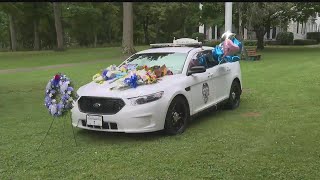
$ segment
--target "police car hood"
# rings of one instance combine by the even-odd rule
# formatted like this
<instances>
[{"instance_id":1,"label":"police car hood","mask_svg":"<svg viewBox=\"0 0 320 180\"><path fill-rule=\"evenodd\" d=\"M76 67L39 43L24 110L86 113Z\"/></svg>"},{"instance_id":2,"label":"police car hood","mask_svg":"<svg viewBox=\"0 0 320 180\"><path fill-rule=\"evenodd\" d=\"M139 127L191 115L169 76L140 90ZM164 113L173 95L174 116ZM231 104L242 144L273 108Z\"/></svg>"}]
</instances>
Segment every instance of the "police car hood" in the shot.
<instances>
[{"instance_id":1,"label":"police car hood","mask_svg":"<svg viewBox=\"0 0 320 180\"><path fill-rule=\"evenodd\" d=\"M141 96L167 90L177 85L177 80L184 77L183 76L182 74L177 74L175 75L169 75L159 78L157 82L153 84L142 85L138 85L136 88L116 89L109 89L116 86L118 82L117 81L113 82L113 80L104 81L103 84L99 84L94 82L91 82L79 88L77 92L79 96L91 96L102 97L127 98Z\"/></svg>"}]
</instances>

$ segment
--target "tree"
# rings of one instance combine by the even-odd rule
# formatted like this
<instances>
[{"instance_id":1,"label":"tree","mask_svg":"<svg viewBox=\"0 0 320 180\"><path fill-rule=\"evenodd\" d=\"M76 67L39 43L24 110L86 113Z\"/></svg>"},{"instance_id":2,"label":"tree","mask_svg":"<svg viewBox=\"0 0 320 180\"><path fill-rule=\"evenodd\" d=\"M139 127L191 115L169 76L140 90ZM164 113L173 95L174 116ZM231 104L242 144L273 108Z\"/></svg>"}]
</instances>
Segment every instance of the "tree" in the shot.
<instances>
[{"instance_id":1,"label":"tree","mask_svg":"<svg viewBox=\"0 0 320 180\"><path fill-rule=\"evenodd\" d=\"M205 25L213 26L218 25L216 26L220 27L224 25L224 11L225 9L224 4L226 3L220 2L204 2L206 3L202 3L201 19L201 23Z\"/></svg>"},{"instance_id":2,"label":"tree","mask_svg":"<svg viewBox=\"0 0 320 180\"><path fill-rule=\"evenodd\" d=\"M9 24L7 14L1 11L0 12L0 49L6 48L11 44L9 43L10 39Z\"/></svg>"},{"instance_id":3,"label":"tree","mask_svg":"<svg viewBox=\"0 0 320 180\"><path fill-rule=\"evenodd\" d=\"M17 49L17 43L16 30L16 26L15 22L16 20L16 16L18 16L19 15L21 11L19 9L17 5L20 5L17 3L4 3L0 5L0 9L7 13L9 21L10 35L11 45L11 49L12 51L16 51Z\"/></svg>"},{"instance_id":4,"label":"tree","mask_svg":"<svg viewBox=\"0 0 320 180\"><path fill-rule=\"evenodd\" d=\"M39 2L33 3L27 2L29 3L23 3L21 8L23 15L24 16L20 18L20 24L32 24L32 26L30 26L33 30L33 49L36 50L40 50L40 37L39 26L40 20L44 17L45 17L46 12L47 8L46 10L47 3ZM25 38L23 39L27 39L29 38ZM25 28L27 27L25 26L24 26Z\"/></svg>"},{"instance_id":5,"label":"tree","mask_svg":"<svg viewBox=\"0 0 320 180\"><path fill-rule=\"evenodd\" d=\"M265 35L267 31L269 31L271 27L281 24L287 24L289 19L284 16L283 17L284 12L288 12L290 8L291 4L286 3L256 2L250 2L250 4L246 3L243 4L241 8L242 16L242 21L244 25L245 28L256 33L257 43L257 49L264 49L264 35Z\"/></svg>"},{"instance_id":6,"label":"tree","mask_svg":"<svg viewBox=\"0 0 320 180\"><path fill-rule=\"evenodd\" d=\"M128 55L135 53L135 50L133 46L133 17L132 2L123 2L123 33L122 44L122 48L123 54Z\"/></svg>"},{"instance_id":7,"label":"tree","mask_svg":"<svg viewBox=\"0 0 320 180\"><path fill-rule=\"evenodd\" d=\"M63 34L61 20L61 4L57 2L53 2L54 17L55 21L55 25L57 41L57 50L62 50L64 49L63 44Z\"/></svg>"}]
</instances>

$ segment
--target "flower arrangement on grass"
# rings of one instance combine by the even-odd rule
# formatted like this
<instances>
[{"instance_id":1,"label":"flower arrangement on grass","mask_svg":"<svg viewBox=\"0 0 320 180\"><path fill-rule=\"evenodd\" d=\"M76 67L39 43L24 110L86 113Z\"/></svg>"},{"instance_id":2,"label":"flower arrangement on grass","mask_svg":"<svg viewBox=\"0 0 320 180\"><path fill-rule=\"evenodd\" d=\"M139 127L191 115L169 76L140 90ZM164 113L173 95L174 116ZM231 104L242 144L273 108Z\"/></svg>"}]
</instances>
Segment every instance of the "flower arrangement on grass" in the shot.
<instances>
[{"instance_id":1,"label":"flower arrangement on grass","mask_svg":"<svg viewBox=\"0 0 320 180\"><path fill-rule=\"evenodd\" d=\"M48 82L46 87L45 94L45 105L51 115L55 117L61 116L65 115L67 111L71 110L73 107L73 102L77 97L74 91L74 89L70 80L66 75L59 73L58 73Z\"/></svg>"}]
</instances>

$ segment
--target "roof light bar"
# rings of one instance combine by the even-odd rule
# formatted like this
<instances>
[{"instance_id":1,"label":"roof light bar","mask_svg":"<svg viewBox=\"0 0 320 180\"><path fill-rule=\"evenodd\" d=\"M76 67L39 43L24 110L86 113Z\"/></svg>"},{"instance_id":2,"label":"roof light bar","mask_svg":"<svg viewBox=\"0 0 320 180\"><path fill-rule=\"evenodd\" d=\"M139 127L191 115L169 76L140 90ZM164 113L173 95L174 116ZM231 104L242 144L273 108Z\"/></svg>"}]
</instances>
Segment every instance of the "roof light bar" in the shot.
<instances>
[{"instance_id":1,"label":"roof light bar","mask_svg":"<svg viewBox=\"0 0 320 180\"><path fill-rule=\"evenodd\" d=\"M189 38L180 38L182 39L173 40L173 43L165 43L151 44L149 45L153 48L166 47L200 47L202 46L202 42L200 42L197 40L196 40Z\"/></svg>"}]
</instances>

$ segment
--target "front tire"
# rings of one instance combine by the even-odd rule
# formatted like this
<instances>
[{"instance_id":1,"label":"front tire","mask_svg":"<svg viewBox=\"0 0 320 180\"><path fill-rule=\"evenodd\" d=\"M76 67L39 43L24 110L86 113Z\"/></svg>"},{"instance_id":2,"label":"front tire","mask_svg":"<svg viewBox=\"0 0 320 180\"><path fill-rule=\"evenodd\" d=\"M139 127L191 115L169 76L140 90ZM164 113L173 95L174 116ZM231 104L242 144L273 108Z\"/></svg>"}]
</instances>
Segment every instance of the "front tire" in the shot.
<instances>
[{"instance_id":1,"label":"front tire","mask_svg":"<svg viewBox=\"0 0 320 180\"><path fill-rule=\"evenodd\" d=\"M231 85L229 97L226 103L226 106L225 104L226 109L233 110L239 107L240 103L241 88L239 82L237 81L233 81L232 85Z\"/></svg>"},{"instance_id":2,"label":"front tire","mask_svg":"<svg viewBox=\"0 0 320 180\"><path fill-rule=\"evenodd\" d=\"M187 101L184 97L180 96L176 96L172 101L168 109L165 121L165 124L164 128L165 132L169 135L175 135L180 134L184 132L187 126L190 116L189 107Z\"/></svg>"}]
</instances>

